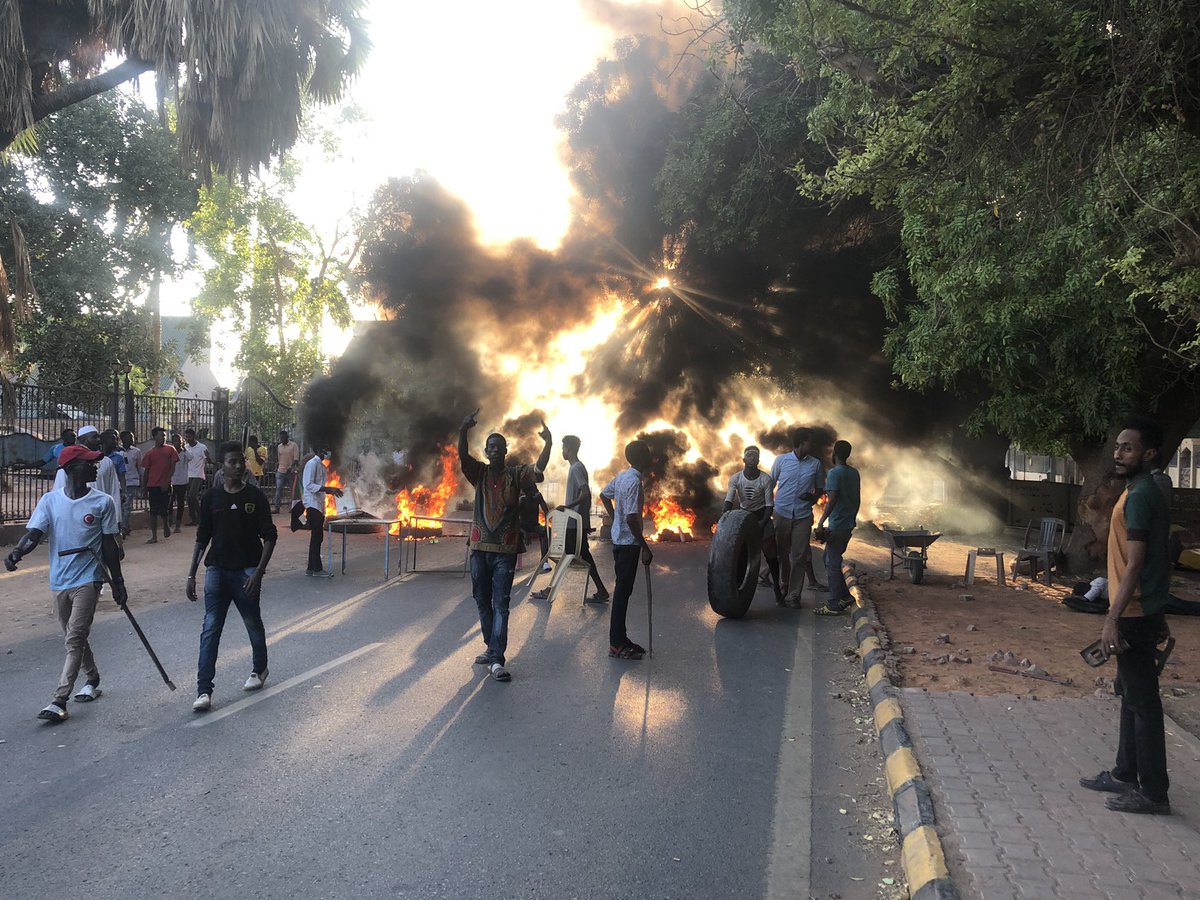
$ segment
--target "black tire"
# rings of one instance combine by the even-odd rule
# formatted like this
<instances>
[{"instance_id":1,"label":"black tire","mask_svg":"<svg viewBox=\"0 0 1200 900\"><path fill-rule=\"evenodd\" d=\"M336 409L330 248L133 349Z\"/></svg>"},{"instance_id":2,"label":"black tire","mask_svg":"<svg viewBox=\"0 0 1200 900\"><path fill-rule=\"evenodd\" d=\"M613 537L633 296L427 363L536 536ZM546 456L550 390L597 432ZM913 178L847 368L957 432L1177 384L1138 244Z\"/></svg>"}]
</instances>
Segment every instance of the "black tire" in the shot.
<instances>
[{"instance_id":1,"label":"black tire","mask_svg":"<svg viewBox=\"0 0 1200 900\"><path fill-rule=\"evenodd\" d=\"M909 558L907 562L909 570L909 579L912 584L922 584L925 567L925 561L918 555L914 555Z\"/></svg>"},{"instance_id":2,"label":"black tire","mask_svg":"<svg viewBox=\"0 0 1200 900\"><path fill-rule=\"evenodd\" d=\"M711 544L708 566L708 598L711 609L723 618L742 618L749 608L757 588L759 564L761 553L761 526L758 516L739 509L727 512L721 518Z\"/></svg>"}]
</instances>

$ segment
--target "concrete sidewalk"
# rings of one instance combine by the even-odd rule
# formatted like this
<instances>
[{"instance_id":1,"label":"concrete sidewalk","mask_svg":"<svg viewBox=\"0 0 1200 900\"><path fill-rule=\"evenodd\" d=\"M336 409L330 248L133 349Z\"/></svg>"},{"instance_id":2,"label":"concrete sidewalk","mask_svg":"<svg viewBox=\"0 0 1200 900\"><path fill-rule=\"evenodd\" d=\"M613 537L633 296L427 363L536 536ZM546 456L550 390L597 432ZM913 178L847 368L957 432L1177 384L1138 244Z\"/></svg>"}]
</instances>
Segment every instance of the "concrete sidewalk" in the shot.
<instances>
[{"instance_id":1,"label":"concrete sidewalk","mask_svg":"<svg viewBox=\"0 0 1200 900\"><path fill-rule=\"evenodd\" d=\"M1113 766L1120 704L1116 698L1046 700L905 689L900 692L906 722L931 785L950 868L962 893L988 900L1070 898L1200 898L1200 742L1169 719L1166 726L1173 816L1159 817L1113 813L1104 808L1105 795L1080 788L1078 778Z\"/></svg>"}]
</instances>

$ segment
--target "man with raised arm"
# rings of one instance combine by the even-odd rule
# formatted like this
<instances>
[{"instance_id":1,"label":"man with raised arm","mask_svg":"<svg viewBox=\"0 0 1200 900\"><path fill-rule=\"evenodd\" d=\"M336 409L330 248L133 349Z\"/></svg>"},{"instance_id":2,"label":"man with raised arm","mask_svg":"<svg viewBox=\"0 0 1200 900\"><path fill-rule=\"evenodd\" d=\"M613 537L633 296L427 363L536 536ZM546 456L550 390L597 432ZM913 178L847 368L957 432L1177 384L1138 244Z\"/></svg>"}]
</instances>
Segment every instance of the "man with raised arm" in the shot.
<instances>
[{"instance_id":1,"label":"man with raised arm","mask_svg":"<svg viewBox=\"0 0 1200 900\"><path fill-rule=\"evenodd\" d=\"M647 651L629 639L626 628L627 609L636 579L639 556L644 565L649 566L654 557L643 534L644 494L642 480L651 463L650 447L642 441L636 440L627 444L624 455L630 467L617 475L601 492L601 500L612 521L612 546L614 558L615 580L610 619L609 655L616 659L641 660Z\"/></svg>"},{"instance_id":2,"label":"man with raised arm","mask_svg":"<svg viewBox=\"0 0 1200 900\"><path fill-rule=\"evenodd\" d=\"M611 597L602 580L588 545L588 534L592 531L591 518L592 496L590 489L588 470L579 458L580 440L577 436L569 435L562 438L562 456L569 466L565 489L566 501L560 508L577 512L582 517L583 533L579 537L580 552L579 557L589 564L589 577L596 585L596 592L585 599L589 602L607 602ZM548 589L532 596L544 600L549 594Z\"/></svg>"},{"instance_id":3,"label":"man with raised arm","mask_svg":"<svg viewBox=\"0 0 1200 900\"><path fill-rule=\"evenodd\" d=\"M63 490L52 490L41 497L16 548L5 557L6 569L14 571L22 557L33 551L45 536L49 539L49 586L55 597L56 614L65 637L66 658L52 702L38 713L38 718L55 722L65 721L69 716L66 707L81 668L88 680L75 696L76 702L89 702L100 696L100 675L88 640L103 580L102 567L93 550L100 553L112 577L113 600L123 607L127 601L117 541L119 513L112 496L89 485L97 480L97 464L104 460L103 454L80 444L65 446L59 456L60 469L67 479ZM60 551L87 548L85 552L60 557Z\"/></svg>"},{"instance_id":4,"label":"man with raised arm","mask_svg":"<svg viewBox=\"0 0 1200 900\"><path fill-rule=\"evenodd\" d=\"M505 667L510 599L520 532L519 505L522 489L541 481L551 453L552 436L544 421L539 435L544 441L543 449L535 465L506 465L507 443L503 435L492 433L486 439L484 452L488 463L474 459L469 452L468 433L476 424L478 409L463 420L460 430L458 451L462 473L476 489L473 519L470 534L470 566L474 597L479 614L485 651L475 658L475 663L487 666L492 677L501 682L511 681L511 675Z\"/></svg>"}]
</instances>

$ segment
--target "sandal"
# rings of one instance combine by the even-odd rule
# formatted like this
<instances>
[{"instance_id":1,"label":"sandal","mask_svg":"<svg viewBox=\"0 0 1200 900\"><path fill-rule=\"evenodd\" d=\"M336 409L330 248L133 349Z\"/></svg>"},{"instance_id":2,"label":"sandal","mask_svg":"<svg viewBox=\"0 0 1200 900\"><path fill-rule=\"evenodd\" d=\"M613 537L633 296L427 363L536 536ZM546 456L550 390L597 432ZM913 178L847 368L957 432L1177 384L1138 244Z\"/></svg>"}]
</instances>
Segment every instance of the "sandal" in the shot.
<instances>
[{"instance_id":1,"label":"sandal","mask_svg":"<svg viewBox=\"0 0 1200 900\"><path fill-rule=\"evenodd\" d=\"M609 657L628 660L639 660L643 658L645 653L644 649L628 641L619 647L614 647L610 646Z\"/></svg>"}]
</instances>

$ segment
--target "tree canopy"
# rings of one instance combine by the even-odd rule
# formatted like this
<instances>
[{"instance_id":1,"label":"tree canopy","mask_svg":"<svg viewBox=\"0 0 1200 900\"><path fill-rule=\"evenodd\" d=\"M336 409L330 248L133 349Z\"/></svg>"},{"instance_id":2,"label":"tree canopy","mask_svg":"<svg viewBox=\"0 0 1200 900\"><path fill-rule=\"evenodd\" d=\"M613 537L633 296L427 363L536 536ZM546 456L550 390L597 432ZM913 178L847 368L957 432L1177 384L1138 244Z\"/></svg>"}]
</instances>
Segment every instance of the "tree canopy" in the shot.
<instances>
[{"instance_id":1,"label":"tree canopy","mask_svg":"<svg viewBox=\"0 0 1200 900\"><path fill-rule=\"evenodd\" d=\"M163 0L12 0L0 6L0 150L44 117L146 72L156 72L161 95L174 93L178 108L178 130L182 155L205 175L212 170L244 174L270 162L296 141L305 100L326 103L340 96L349 78L359 69L369 48L361 0L235 0L218 3ZM124 58L109 68L113 56Z\"/></svg>"},{"instance_id":2,"label":"tree canopy","mask_svg":"<svg viewBox=\"0 0 1200 900\"><path fill-rule=\"evenodd\" d=\"M1026 446L1081 451L1103 435L1115 417L1133 407L1156 408L1174 440L1197 418L1197 364L1200 360L1200 142L1200 38L1187 0L1155 0L1140 4L1006 0L991 4L913 0L899 5L851 0L812 0L801 7L764 0L727 0L728 51L741 51L738 70L723 73L731 103L710 105L691 148L670 158L662 175L668 212L679 214L699 195L708 206L693 213L708 226L708 241L735 240L731 232L763 233L762 225L727 214L747 207L738 193L762 188L771 169L791 172L804 196L835 208L865 199L892 221L901 253L879 261L873 285L893 321L886 346L900 380L918 389L985 390L969 421L976 429L991 425ZM755 104L749 90L764 83L744 71L764 64L746 47L763 46L795 77L789 112ZM729 160L723 147L745 120L756 133L778 136ZM712 176L695 178L705 153L729 175L713 194ZM787 128L802 124L804 140Z\"/></svg>"},{"instance_id":3,"label":"tree canopy","mask_svg":"<svg viewBox=\"0 0 1200 900\"><path fill-rule=\"evenodd\" d=\"M262 380L286 403L292 403L305 383L323 370L326 361L320 339L325 316L342 329L351 326L351 272L359 251L358 223L352 211L334 225L332 234L324 236L301 220L286 201L294 189L300 166L288 155L270 176L253 176L244 184L220 180L202 190L199 206L186 224L190 236L207 258L201 265L205 283L192 305L205 339L213 321L225 321L241 343L234 363L237 368Z\"/></svg>"},{"instance_id":4,"label":"tree canopy","mask_svg":"<svg viewBox=\"0 0 1200 900\"><path fill-rule=\"evenodd\" d=\"M22 240L0 243L0 268L19 273L28 267L24 290L14 290L12 306L4 281L0 279L0 318L16 319L11 332L13 355L0 368L8 374L24 375L36 371L45 383L107 386L114 361L130 362L147 371L163 371L167 362L158 347L147 310L139 302L152 282L177 270L170 243L173 226L192 212L196 202L196 182L176 166L174 137L160 127L152 111L128 97L112 94L95 97L61 112L44 126L41 151L34 157L16 157L0 165L0 226Z\"/></svg>"}]
</instances>

